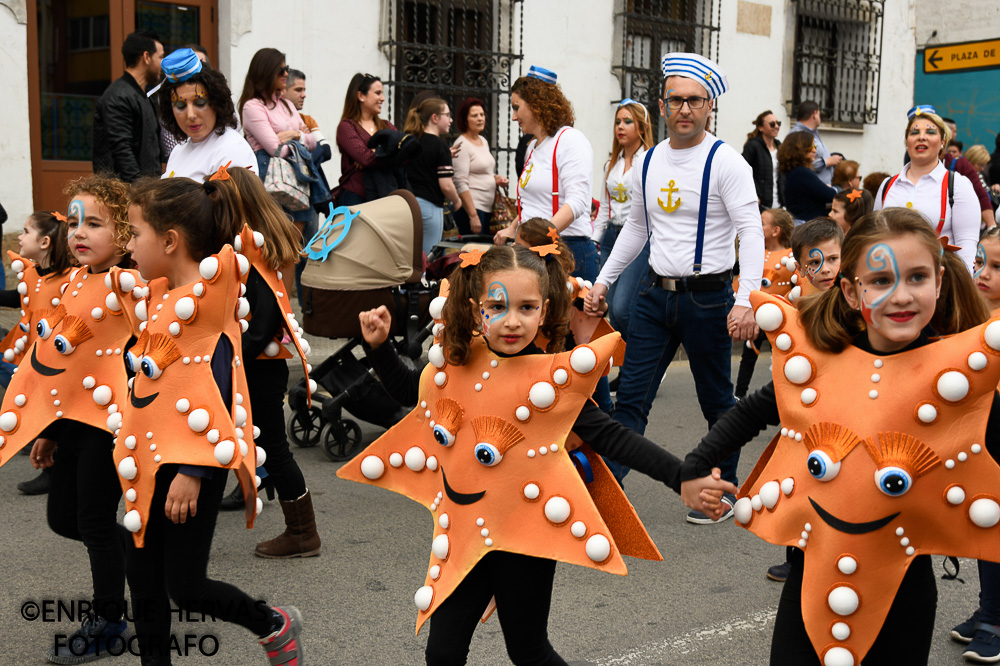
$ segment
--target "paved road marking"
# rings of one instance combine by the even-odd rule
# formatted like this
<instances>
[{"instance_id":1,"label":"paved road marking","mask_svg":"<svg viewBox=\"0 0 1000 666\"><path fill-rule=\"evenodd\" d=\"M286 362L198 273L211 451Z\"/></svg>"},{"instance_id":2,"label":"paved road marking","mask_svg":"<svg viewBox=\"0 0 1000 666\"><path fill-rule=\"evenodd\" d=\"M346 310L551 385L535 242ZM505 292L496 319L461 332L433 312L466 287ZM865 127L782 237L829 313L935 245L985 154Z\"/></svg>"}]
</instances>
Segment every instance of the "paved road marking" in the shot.
<instances>
[{"instance_id":1,"label":"paved road marking","mask_svg":"<svg viewBox=\"0 0 1000 666\"><path fill-rule=\"evenodd\" d=\"M771 609L753 613L748 616L733 618L699 628L673 637L639 646L619 656L610 656L598 660L598 666L627 666L654 663L664 663L672 655L694 653L711 642L732 640L736 634L748 632L771 632L776 610Z\"/></svg>"}]
</instances>

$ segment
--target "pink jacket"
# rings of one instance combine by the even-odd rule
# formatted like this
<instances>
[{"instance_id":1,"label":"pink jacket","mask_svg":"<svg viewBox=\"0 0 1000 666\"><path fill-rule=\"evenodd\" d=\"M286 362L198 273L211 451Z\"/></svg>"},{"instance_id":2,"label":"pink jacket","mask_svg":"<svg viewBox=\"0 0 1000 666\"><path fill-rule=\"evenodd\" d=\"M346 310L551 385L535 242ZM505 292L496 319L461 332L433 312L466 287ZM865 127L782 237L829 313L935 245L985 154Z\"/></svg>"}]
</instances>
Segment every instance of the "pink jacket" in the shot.
<instances>
[{"instance_id":1,"label":"pink jacket","mask_svg":"<svg viewBox=\"0 0 1000 666\"><path fill-rule=\"evenodd\" d=\"M262 149L270 155L274 154L280 143L276 133L287 130L301 130L302 134L301 142L310 150L315 148L316 140L305 127L300 115L291 103L276 93L273 107L269 108L259 99L251 99L245 103L242 113L242 124L245 136L250 146L255 152Z\"/></svg>"}]
</instances>

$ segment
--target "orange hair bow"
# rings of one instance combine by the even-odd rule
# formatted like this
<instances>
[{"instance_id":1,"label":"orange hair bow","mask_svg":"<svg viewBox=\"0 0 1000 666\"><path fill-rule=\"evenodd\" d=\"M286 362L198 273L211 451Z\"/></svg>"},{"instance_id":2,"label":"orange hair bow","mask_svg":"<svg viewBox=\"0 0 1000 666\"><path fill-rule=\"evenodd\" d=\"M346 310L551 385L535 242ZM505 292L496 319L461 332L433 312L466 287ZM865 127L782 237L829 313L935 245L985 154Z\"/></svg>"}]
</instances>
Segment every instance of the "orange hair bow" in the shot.
<instances>
[{"instance_id":1,"label":"orange hair bow","mask_svg":"<svg viewBox=\"0 0 1000 666\"><path fill-rule=\"evenodd\" d=\"M559 255L561 254L556 243L546 245L530 247L532 251L537 253L540 257L544 258L550 255Z\"/></svg>"},{"instance_id":2,"label":"orange hair bow","mask_svg":"<svg viewBox=\"0 0 1000 666\"><path fill-rule=\"evenodd\" d=\"M472 266L478 265L484 252L477 248L461 254L459 256L462 260L460 267L465 268Z\"/></svg>"},{"instance_id":3,"label":"orange hair bow","mask_svg":"<svg viewBox=\"0 0 1000 666\"><path fill-rule=\"evenodd\" d=\"M209 178L210 181L217 180L229 180L230 176L228 172L228 168L232 163L231 159L227 164L220 166L218 170Z\"/></svg>"},{"instance_id":4,"label":"orange hair bow","mask_svg":"<svg viewBox=\"0 0 1000 666\"><path fill-rule=\"evenodd\" d=\"M51 214L55 217L61 222L64 223L68 222L68 220L67 216L66 216L61 213L57 211L53 211Z\"/></svg>"},{"instance_id":5,"label":"orange hair bow","mask_svg":"<svg viewBox=\"0 0 1000 666\"><path fill-rule=\"evenodd\" d=\"M847 195L847 199L852 203L862 196L862 190L854 189Z\"/></svg>"},{"instance_id":6,"label":"orange hair bow","mask_svg":"<svg viewBox=\"0 0 1000 666\"><path fill-rule=\"evenodd\" d=\"M557 243L559 240L559 234L558 230L554 227L549 229L546 235L552 240L553 244Z\"/></svg>"},{"instance_id":7,"label":"orange hair bow","mask_svg":"<svg viewBox=\"0 0 1000 666\"><path fill-rule=\"evenodd\" d=\"M947 235L939 237L939 241L944 251L956 252L962 249L961 246L957 246L950 244L948 236Z\"/></svg>"}]
</instances>

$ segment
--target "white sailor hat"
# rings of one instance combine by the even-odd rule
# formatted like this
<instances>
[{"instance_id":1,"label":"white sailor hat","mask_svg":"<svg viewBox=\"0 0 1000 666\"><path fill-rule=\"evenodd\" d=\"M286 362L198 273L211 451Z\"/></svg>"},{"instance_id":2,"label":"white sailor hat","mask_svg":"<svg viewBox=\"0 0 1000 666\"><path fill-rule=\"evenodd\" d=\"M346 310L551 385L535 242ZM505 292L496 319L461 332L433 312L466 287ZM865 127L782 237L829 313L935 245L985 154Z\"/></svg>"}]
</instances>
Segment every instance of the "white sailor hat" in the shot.
<instances>
[{"instance_id":1,"label":"white sailor hat","mask_svg":"<svg viewBox=\"0 0 1000 666\"><path fill-rule=\"evenodd\" d=\"M917 105L908 110L907 115L908 120L913 118L914 116L918 116L927 113L936 114L936 110L934 106L924 104L926 105Z\"/></svg>"},{"instance_id":2,"label":"white sailor hat","mask_svg":"<svg viewBox=\"0 0 1000 666\"><path fill-rule=\"evenodd\" d=\"M679 76L695 80L705 87L710 99L714 99L728 90L728 81L724 71L713 61L695 53L674 52L666 54L662 61L662 70L664 78L672 76Z\"/></svg>"},{"instance_id":3,"label":"white sailor hat","mask_svg":"<svg viewBox=\"0 0 1000 666\"><path fill-rule=\"evenodd\" d=\"M527 76L533 78L535 78L547 83L556 84L557 80L557 75L555 72L536 66L530 66Z\"/></svg>"},{"instance_id":4,"label":"white sailor hat","mask_svg":"<svg viewBox=\"0 0 1000 666\"><path fill-rule=\"evenodd\" d=\"M167 80L173 83L177 83L186 81L198 73L202 70L202 63L195 52L189 48L181 48L162 59L161 68Z\"/></svg>"}]
</instances>

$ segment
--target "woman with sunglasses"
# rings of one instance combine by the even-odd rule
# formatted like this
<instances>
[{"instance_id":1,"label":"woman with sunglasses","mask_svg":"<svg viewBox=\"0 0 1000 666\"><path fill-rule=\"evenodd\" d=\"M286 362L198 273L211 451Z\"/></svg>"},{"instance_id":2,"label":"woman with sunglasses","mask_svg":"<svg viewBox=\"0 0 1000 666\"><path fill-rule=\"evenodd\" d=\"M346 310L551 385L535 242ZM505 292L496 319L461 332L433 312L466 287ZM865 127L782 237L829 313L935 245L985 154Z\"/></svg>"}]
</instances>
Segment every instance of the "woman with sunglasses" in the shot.
<instances>
[{"instance_id":1,"label":"woman with sunglasses","mask_svg":"<svg viewBox=\"0 0 1000 666\"><path fill-rule=\"evenodd\" d=\"M341 155L341 175L339 185L338 205L354 206L366 201L364 178L364 170L376 165L375 151L368 147L368 142L375 133L384 129L397 130L393 124L379 117L385 99L382 82L379 77L369 74L356 73L350 81L346 95L341 120L337 128L336 142Z\"/></svg>"},{"instance_id":2,"label":"woman with sunglasses","mask_svg":"<svg viewBox=\"0 0 1000 666\"><path fill-rule=\"evenodd\" d=\"M751 165L759 204L761 211L779 206L783 198L778 177L778 149L782 143L776 138L782 123L769 109L758 115L753 122L754 130L749 133L743 149L743 157Z\"/></svg>"}]
</instances>

